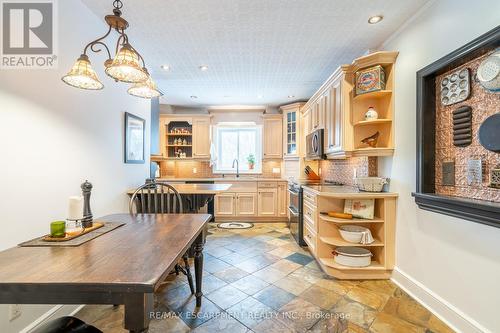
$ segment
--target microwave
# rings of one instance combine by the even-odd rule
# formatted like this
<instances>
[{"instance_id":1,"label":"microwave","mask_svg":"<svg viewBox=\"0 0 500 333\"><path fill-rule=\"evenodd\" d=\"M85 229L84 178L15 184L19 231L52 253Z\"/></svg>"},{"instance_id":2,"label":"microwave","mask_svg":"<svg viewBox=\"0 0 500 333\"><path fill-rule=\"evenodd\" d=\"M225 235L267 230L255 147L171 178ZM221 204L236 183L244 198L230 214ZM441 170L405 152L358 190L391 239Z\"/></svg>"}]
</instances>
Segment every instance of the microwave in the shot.
<instances>
[{"instance_id":1,"label":"microwave","mask_svg":"<svg viewBox=\"0 0 500 333\"><path fill-rule=\"evenodd\" d=\"M324 159L324 129L318 129L306 136L306 160L315 160Z\"/></svg>"}]
</instances>

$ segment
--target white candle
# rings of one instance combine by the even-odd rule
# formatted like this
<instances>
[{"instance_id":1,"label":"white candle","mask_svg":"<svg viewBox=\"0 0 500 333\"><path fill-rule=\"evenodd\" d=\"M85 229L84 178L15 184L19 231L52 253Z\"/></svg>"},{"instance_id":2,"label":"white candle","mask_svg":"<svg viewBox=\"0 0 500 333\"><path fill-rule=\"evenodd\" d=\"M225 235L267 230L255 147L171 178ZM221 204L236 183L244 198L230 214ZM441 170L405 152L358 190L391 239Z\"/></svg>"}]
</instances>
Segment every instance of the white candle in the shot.
<instances>
[{"instance_id":1,"label":"white candle","mask_svg":"<svg viewBox=\"0 0 500 333\"><path fill-rule=\"evenodd\" d=\"M67 219L72 220L78 220L82 219L83 215L83 205L84 203L83 196L71 196L70 198L69 196L68 215Z\"/></svg>"}]
</instances>

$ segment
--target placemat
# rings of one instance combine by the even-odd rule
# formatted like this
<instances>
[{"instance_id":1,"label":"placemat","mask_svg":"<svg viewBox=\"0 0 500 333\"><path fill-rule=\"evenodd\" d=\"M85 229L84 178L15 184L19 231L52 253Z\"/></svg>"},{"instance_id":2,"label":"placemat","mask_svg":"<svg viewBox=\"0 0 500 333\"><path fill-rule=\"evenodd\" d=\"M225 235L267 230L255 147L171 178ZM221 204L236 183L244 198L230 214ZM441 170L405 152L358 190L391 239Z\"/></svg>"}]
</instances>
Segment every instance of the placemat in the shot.
<instances>
[{"instance_id":1,"label":"placemat","mask_svg":"<svg viewBox=\"0 0 500 333\"><path fill-rule=\"evenodd\" d=\"M24 247L75 247L80 245L100 236L117 228L125 224L124 222L106 222L98 221L105 224L104 226L76 238L69 240L65 242L49 242L42 240L45 235L22 243L17 246Z\"/></svg>"}]
</instances>

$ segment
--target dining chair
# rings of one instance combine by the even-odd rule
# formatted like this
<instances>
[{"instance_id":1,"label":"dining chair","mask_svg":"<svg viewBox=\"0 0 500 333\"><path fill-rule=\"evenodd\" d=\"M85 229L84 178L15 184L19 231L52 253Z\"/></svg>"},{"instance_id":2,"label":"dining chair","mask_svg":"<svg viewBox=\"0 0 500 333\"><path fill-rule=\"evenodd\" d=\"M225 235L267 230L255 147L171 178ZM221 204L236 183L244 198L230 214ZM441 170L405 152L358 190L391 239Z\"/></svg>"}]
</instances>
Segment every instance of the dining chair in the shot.
<instances>
[{"instance_id":1,"label":"dining chair","mask_svg":"<svg viewBox=\"0 0 500 333\"><path fill-rule=\"evenodd\" d=\"M182 199L178 191L170 184L163 182L156 182L155 180L151 180L137 188L132 195L129 202L129 214L180 214L184 213ZM188 259L188 251L183 256L184 267L177 263L174 269L177 276L181 272L187 277L191 293L194 294L194 289L193 280Z\"/></svg>"}]
</instances>

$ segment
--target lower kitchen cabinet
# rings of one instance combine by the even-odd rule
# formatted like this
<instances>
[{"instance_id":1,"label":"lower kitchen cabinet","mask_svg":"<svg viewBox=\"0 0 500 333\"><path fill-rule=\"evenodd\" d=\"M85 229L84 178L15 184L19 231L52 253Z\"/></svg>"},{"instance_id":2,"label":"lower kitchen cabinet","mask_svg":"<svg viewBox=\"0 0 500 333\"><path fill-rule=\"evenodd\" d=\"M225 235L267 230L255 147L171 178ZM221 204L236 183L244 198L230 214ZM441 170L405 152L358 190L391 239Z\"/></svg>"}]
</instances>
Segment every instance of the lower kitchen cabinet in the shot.
<instances>
[{"instance_id":1,"label":"lower kitchen cabinet","mask_svg":"<svg viewBox=\"0 0 500 333\"><path fill-rule=\"evenodd\" d=\"M267 216L272 217L276 216L277 212L277 188L259 188L258 193L258 215L262 217Z\"/></svg>"},{"instance_id":2,"label":"lower kitchen cabinet","mask_svg":"<svg viewBox=\"0 0 500 333\"><path fill-rule=\"evenodd\" d=\"M219 194L215 196L215 215L218 216L235 216L235 194L233 193L226 193L222 194Z\"/></svg>"},{"instance_id":3,"label":"lower kitchen cabinet","mask_svg":"<svg viewBox=\"0 0 500 333\"><path fill-rule=\"evenodd\" d=\"M257 216L257 193L237 193L235 202L236 206L236 216Z\"/></svg>"},{"instance_id":4,"label":"lower kitchen cabinet","mask_svg":"<svg viewBox=\"0 0 500 333\"><path fill-rule=\"evenodd\" d=\"M287 190L288 188L287 183L280 183L278 184L277 197L278 202L277 206L278 210L277 215L280 217L287 217L288 213L288 195Z\"/></svg>"}]
</instances>

